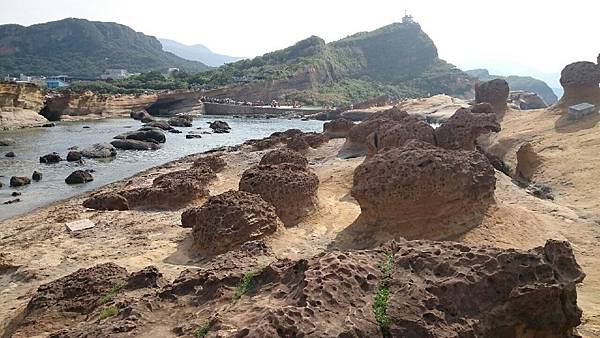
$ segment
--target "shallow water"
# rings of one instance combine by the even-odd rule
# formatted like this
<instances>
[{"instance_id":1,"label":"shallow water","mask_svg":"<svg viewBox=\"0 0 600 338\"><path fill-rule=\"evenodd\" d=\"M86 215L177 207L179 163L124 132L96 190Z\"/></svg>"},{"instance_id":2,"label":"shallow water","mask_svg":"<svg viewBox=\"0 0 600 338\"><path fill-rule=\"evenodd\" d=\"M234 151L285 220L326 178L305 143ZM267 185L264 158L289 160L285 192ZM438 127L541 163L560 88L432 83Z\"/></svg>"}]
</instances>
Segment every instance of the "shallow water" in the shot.
<instances>
[{"instance_id":1,"label":"shallow water","mask_svg":"<svg viewBox=\"0 0 600 338\"><path fill-rule=\"evenodd\" d=\"M142 125L139 121L125 118L78 122L59 122L56 127L28 129L0 133L0 138L13 138L17 145L0 147L0 180L4 185L0 190L0 203L17 198L21 198L21 202L6 205L0 204L0 221L22 214L54 202L74 196L99 187L131 176L140 171L174 160L190 154L202 152L219 146L239 144L248 139L265 137L276 131L281 131L291 128L296 128L306 131L321 131L323 122L279 119L232 118L221 116L203 116L194 119L193 127L187 128L177 127L184 133L178 134L166 133L167 140L160 150L151 151L119 150L117 157L112 160L104 160L86 159L84 164L71 163L64 161L57 164L39 164L39 157L52 152L58 152L64 160L70 147L77 146L81 149L92 144L102 142L110 142L114 136L123 132L135 130ZM232 128L231 133L203 135L201 139L186 139L185 135L190 131L198 132L197 127L210 131L207 122L218 119L226 121ZM93 169L94 181L79 185L68 185L63 181L71 172L78 169ZM35 169L43 174L42 180L20 188L8 188L10 176L23 176L30 177ZM11 150L16 154L16 158L7 158L3 155ZM13 191L21 192L22 196L14 197L10 196Z\"/></svg>"}]
</instances>

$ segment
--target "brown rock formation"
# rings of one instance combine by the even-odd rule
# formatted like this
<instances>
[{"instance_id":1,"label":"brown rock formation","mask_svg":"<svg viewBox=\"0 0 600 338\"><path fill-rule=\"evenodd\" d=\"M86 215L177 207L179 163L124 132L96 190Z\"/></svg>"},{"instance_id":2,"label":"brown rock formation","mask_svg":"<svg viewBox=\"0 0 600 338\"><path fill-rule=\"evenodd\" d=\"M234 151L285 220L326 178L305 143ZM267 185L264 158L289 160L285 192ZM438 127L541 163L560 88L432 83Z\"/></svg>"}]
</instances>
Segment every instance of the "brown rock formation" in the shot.
<instances>
[{"instance_id":1,"label":"brown rock formation","mask_svg":"<svg viewBox=\"0 0 600 338\"><path fill-rule=\"evenodd\" d=\"M261 158L260 165L275 165L284 163L288 163L297 165L304 168L308 168L308 161L306 157L300 153L296 151L286 148L279 149L273 150L267 153Z\"/></svg>"},{"instance_id":2,"label":"brown rock formation","mask_svg":"<svg viewBox=\"0 0 600 338\"><path fill-rule=\"evenodd\" d=\"M409 118L409 114L395 107L394 108L381 112L372 114L361 123L354 126L350 129L346 138L346 141L340 151L339 155L344 158L363 156L367 154L368 150L368 136L384 124L391 125Z\"/></svg>"},{"instance_id":3,"label":"brown rock formation","mask_svg":"<svg viewBox=\"0 0 600 338\"><path fill-rule=\"evenodd\" d=\"M476 224L479 218L493 200L495 185L494 169L484 155L476 151L452 150L443 149L421 141L411 140L403 148L395 148L377 154L357 167L354 173L354 183L351 193L361 206L361 213L356 223L375 228L389 229L394 233L409 239L421 238L438 239L461 233Z\"/></svg>"},{"instance_id":4,"label":"brown rock formation","mask_svg":"<svg viewBox=\"0 0 600 338\"><path fill-rule=\"evenodd\" d=\"M83 202L83 206L87 208L98 210L129 210L130 208L127 199L117 193L109 192L95 195L87 199Z\"/></svg>"},{"instance_id":5,"label":"brown rock formation","mask_svg":"<svg viewBox=\"0 0 600 338\"><path fill-rule=\"evenodd\" d=\"M301 153L305 153L310 149L310 145L305 138L301 135L295 135L290 138L287 142L287 148L293 151L299 152Z\"/></svg>"},{"instance_id":6,"label":"brown rock formation","mask_svg":"<svg viewBox=\"0 0 600 338\"><path fill-rule=\"evenodd\" d=\"M415 116L407 116L403 121L392 121L382 124L367 137L368 147L367 157L370 157L383 149L401 147L407 142L412 139L420 140L435 145L435 130L429 124L424 121L420 120Z\"/></svg>"},{"instance_id":7,"label":"brown rock formation","mask_svg":"<svg viewBox=\"0 0 600 338\"><path fill-rule=\"evenodd\" d=\"M495 113L474 113L470 110L465 108L460 108L454 115L435 130L435 136L438 146L447 149L454 149L475 150L475 140L481 135L492 132L499 132L501 128L497 121L497 117ZM483 107L476 107L476 111L481 111Z\"/></svg>"},{"instance_id":8,"label":"brown rock formation","mask_svg":"<svg viewBox=\"0 0 600 338\"><path fill-rule=\"evenodd\" d=\"M517 164L516 168L515 173L517 179L523 179L527 181L531 180L542 163L541 158L535 151L530 143L526 142L519 148L516 154L517 158Z\"/></svg>"},{"instance_id":9,"label":"brown rock formation","mask_svg":"<svg viewBox=\"0 0 600 338\"><path fill-rule=\"evenodd\" d=\"M323 133L329 138L343 138L347 137L349 130L354 126L354 122L348 119L344 118L339 118L329 122L324 123L323 128Z\"/></svg>"},{"instance_id":10,"label":"brown rock formation","mask_svg":"<svg viewBox=\"0 0 600 338\"><path fill-rule=\"evenodd\" d=\"M501 79L496 79L485 82L480 82L475 85L475 99L477 103L482 103L486 102L491 104L493 106L494 112L500 115L504 113L508 108L507 104L507 100L509 93L509 88L508 84L505 80Z\"/></svg>"},{"instance_id":11,"label":"brown rock formation","mask_svg":"<svg viewBox=\"0 0 600 338\"><path fill-rule=\"evenodd\" d=\"M329 138L325 135L322 133L312 132L302 133L302 138L308 143L311 148L315 148L315 149L319 147L323 144L328 142Z\"/></svg>"},{"instance_id":12,"label":"brown rock formation","mask_svg":"<svg viewBox=\"0 0 600 338\"><path fill-rule=\"evenodd\" d=\"M360 251L328 251L306 259L293 260L279 259L264 268L251 267L255 273L250 278L253 288L246 294L239 295L236 288L249 270L250 251L233 252L213 258L206 268L183 271L178 278L155 295L120 303L120 315L100 322L95 316L79 317L79 326L60 319L63 330L53 335L57 337L105 336L116 335L139 336L151 331L159 320L164 329L182 336L193 336L199 327L206 325L209 337L411 337L576 337L575 329L581 322L582 311L577 307L576 285L585 277L568 243L550 240L543 246L528 251L471 246L451 242L409 241L392 242L380 248ZM34 336L42 332L53 332L34 316L28 316L17 332L17 337ZM378 294L382 294L383 286L387 287L384 315L376 318L374 310L381 308L382 302L375 303ZM95 293L85 305L97 304ZM124 281L126 275L122 271L117 278ZM96 285L94 281L81 285ZM96 289L85 290L86 295ZM107 280L103 275L96 280Z\"/></svg>"},{"instance_id":13,"label":"brown rock formation","mask_svg":"<svg viewBox=\"0 0 600 338\"><path fill-rule=\"evenodd\" d=\"M235 248L248 241L256 240L275 232L280 222L273 206L258 195L242 191L230 191L211 197L202 206L186 210L182 215L182 226L193 228L194 244L198 251L205 255L212 255L224 253Z\"/></svg>"},{"instance_id":14,"label":"brown rock formation","mask_svg":"<svg viewBox=\"0 0 600 338\"><path fill-rule=\"evenodd\" d=\"M319 183L319 179L314 173L294 164L285 163L277 165L260 165L252 167L243 172L239 185L239 190L259 194L265 201L269 202L275 206L277 214L286 226L295 225L300 219L308 214L315 208L317 201L316 195Z\"/></svg>"},{"instance_id":15,"label":"brown rock formation","mask_svg":"<svg viewBox=\"0 0 600 338\"><path fill-rule=\"evenodd\" d=\"M210 168L213 172L217 173L222 171L227 165L226 161L222 157L221 155L217 154L211 154L213 155L202 156L195 159L193 163L193 167L206 167Z\"/></svg>"},{"instance_id":16,"label":"brown rock formation","mask_svg":"<svg viewBox=\"0 0 600 338\"><path fill-rule=\"evenodd\" d=\"M582 61L573 63L566 66L562 71L560 81L564 89L563 97L558 101L558 107L563 108L565 113L568 106L586 102L600 106L600 66L591 62Z\"/></svg>"},{"instance_id":17,"label":"brown rock formation","mask_svg":"<svg viewBox=\"0 0 600 338\"><path fill-rule=\"evenodd\" d=\"M0 82L0 130L7 130L28 127L42 126L49 121L39 114L43 106L43 92L38 86L27 83Z\"/></svg>"},{"instance_id":18,"label":"brown rock formation","mask_svg":"<svg viewBox=\"0 0 600 338\"><path fill-rule=\"evenodd\" d=\"M291 149L298 151L306 151L311 146L315 148L328 140L322 134L316 133L304 133L298 129L289 129L283 132L276 132L262 139L252 139L245 142L244 145L249 145L255 150L263 150L274 147L279 144L287 144L291 142ZM299 149L305 149L303 150L297 150Z\"/></svg>"}]
</instances>

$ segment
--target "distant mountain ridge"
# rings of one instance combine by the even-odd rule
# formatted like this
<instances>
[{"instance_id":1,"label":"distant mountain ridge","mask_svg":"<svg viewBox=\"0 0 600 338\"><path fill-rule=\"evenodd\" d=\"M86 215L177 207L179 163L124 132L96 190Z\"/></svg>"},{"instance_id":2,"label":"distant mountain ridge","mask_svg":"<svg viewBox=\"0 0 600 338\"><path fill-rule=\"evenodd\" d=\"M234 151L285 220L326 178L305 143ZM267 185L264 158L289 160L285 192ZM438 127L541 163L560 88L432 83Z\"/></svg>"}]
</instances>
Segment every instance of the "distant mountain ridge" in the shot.
<instances>
[{"instance_id":1,"label":"distant mountain ridge","mask_svg":"<svg viewBox=\"0 0 600 338\"><path fill-rule=\"evenodd\" d=\"M544 100L546 104L551 105L558 101L558 98L553 89L549 86L544 81L527 76L518 76L514 75L508 76L490 75L488 70L484 69L474 69L465 71L466 73L483 81L487 81L498 78L506 80L509 85L511 91L520 90L527 91L536 93Z\"/></svg>"},{"instance_id":2,"label":"distant mountain ridge","mask_svg":"<svg viewBox=\"0 0 600 338\"><path fill-rule=\"evenodd\" d=\"M422 31L420 25L410 20L405 22L391 24L370 32L361 32L328 44L321 38L313 36L299 42L287 48L269 53L252 59L238 61L201 74L202 82L215 86L230 86L208 93L215 96L235 98L239 100L256 100L269 101L273 99L292 101L296 100L309 104L346 104L384 95L394 98L424 96L444 93L457 96L470 95L475 80L454 66L440 59L435 45L428 35Z\"/></svg>"},{"instance_id":3,"label":"distant mountain ridge","mask_svg":"<svg viewBox=\"0 0 600 338\"><path fill-rule=\"evenodd\" d=\"M90 21L83 19L68 18L62 20L33 25L28 27L12 24L0 26L0 74L15 74L52 75L65 74L74 76L97 77L109 68L126 69L131 72L145 72L153 70L165 71L172 66L190 72L197 72L209 69L208 65L195 61L186 60L168 52L163 51L161 43L154 37L137 32L127 26L115 23Z\"/></svg>"},{"instance_id":4,"label":"distant mountain ridge","mask_svg":"<svg viewBox=\"0 0 600 338\"><path fill-rule=\"evenodd\" d=\"M174 40L160 38L159 41L160 41L164 50L172 53L182 58L189 60L198 61L212 67L217 67L227 63L238 61L244 59L243 57L235 57L216 53L212 51L207 47L201 44L187 45L181 43Z\"/></svg>"}]
</instances>

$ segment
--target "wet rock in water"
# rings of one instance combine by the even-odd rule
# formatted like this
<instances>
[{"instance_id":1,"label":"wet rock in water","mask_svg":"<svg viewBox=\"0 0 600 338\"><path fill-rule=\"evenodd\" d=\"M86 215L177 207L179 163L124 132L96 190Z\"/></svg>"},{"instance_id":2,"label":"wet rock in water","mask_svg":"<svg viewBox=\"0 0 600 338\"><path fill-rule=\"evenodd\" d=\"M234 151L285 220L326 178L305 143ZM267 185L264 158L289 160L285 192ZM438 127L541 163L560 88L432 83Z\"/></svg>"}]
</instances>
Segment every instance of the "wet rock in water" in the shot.
<instances>
[{"instance_id":1,"label":"wet rock in water","mask_svg":"<svg viewBox=\"0 0 600 338\"><path fill-rule=\"evenodd\" d=\"M2 188L4 184L1 182L0 183L0 188Z\"/></svg>"},{"instance_id":2,"label":"wet rock in water","mask_svg":"<svg viewBox=\"0 0 600 338\"><path fill-rule=\"evenodd\" d=\"M192 127L193 123L193 117L189 115L179 115L181 116L176 116L172 117L168 120L168 124L175 127Z\"/></svg>"},{"instance_id":3,"label":"wet rock in water","mask_svg":"<svg viewBox=\"0 0 600 338\"><path fill-rule=\"evenodd\" d=\"M346 140L339 153L339 155L343 158L359 157L367 154L369 149L368 140L368 136L384 124L392 125L398 122L404 121L405 119L409 118L409 114L395 107L383 112L375 113L371 114L362 122L353 126L349 131Z\"/></svg>"},{"instance_id":4,"label":"wet rock in water","mask_svg":"<svg viewBox=\"0 0 600 338\"><path fill-rule=\"evenodd\" d=\"M173 127L166 121L152 121L154 122L147 123L143 126L145 127L149 127L156 128L163 130L169 131L173 129Z\"/></svg>"},{"instance_id":5,"label":"wet rock in water","mask_svg":"<svg viewBox=\"0 0 600 338\"><path fill-rule=\"evenodd\" d=\"M128 290L135 290L145 288L158 288L163 286L167 283L163 276L160 272L157 267L153 266L147 266L141 270L133 273L129 276L127 282L124 287Z\"/></svg>"},{"instance_id":6,"label":"wet rock in water","mask_svg":"<svg viewBox=\"0 0 600 338\"><path fill-rule=\"evenodd\" d=\"M475 99L476 103L487 103L491 104L495 113L499 114L505 112L508 108L507 101L510 89L507 82L503 79L494 79L486 82L480 82L475 85Z\"/></svg>"},{"instance_id":7,"label":"wet rock in water","mask_svg":"<svg viewBox=\"0 0 600 338\"><path fill-rule=\"evenodd\" d=\"M80 161L82 159L82 155L79 151L75 150L71 150L67 155L67 161L72 162Z\"/></svg>"},{"instance_id":8,"label":"wet rock in water","mask_svg":"<svg viewBox=\"0 0 600 338\"><path fill-rule=\"evenodd\" d=\"M210 195L207 186L210 181L216 178L216 174L207 166L202 166L189 169L176 171L161 175L156 178L150 187L143 187L120 191L119 194L126 198L131 208L148 208L175 209L180 208L197 199Z\"/></svg>"},{"instance_id":9,"label":"wet rock in water","mask_svg":"<svg viewBox=\"0 0 600 338\"><path fill-rule=\"evenodd\" d=\"M81 170L77 170L73 172L64 180L68 184L80 184L89 182L93 181L93 177L92 176L89 172Z\"/></svg>"},{"instance_id":10,"label":"wet rock in water","mask_svg":"<svg viewBox=\"0 0 600 338\"><path fill-rule=\"evenodd\" d=\"M11 196L14 197L21 196L22 194L21 192L17 192L15 191L11 193Z\"/></svg>"},{"instance_id":11,"label":"wet rock in water","mask_svg":"<svg viewBox=\"0 0 600 338\"><path fill-rule=\"evenodd\" d=\"M384 229L391 233L410 239L424 238L431 239L439 239L462 233L477 223L494 199L495 181L495 171L485 156L477 151L453 150L443 149L421 141L411 140L401 148L394 148L377 154L360 165L355 170L351 194L359 204L362 211L356 223L377 230Z\"/></svg>"},{"instance_id":12,"label":"wet rock in water","mask_svg":"<svg viewBox=\"0 0 600 338\"><path fill-rule=\"evenodd\" d=\"M15 203L21 202L21 199L17 198L18 199L9 200L2 203L5 205L7 205Z\"/></svg>"},{"instance_id":13,"label":"wet rock in water","mask_svg":"<svg viewBox=\"0 0 600 338\"><path fill-rule=\"evenodd\" d=\"M352 120L344 118L339 118L323 124L323 133L329 138L345 138L348 134L349 130L354 126L354 122Z\"/></svg>"},{"instance_id":14,"label":"wet rock in water","mask_svg":"<svg viewBox=\"0 0 600 338\"><path fill-rule=\"evenodd\" d=\"M473 150L476 148L476 139L481 135L493 132L499 132L501 129L500 124L498 123L496 114L492 112L486 113L473 113L470 109L464 108L460 108L446 121L439 127L435 131L435 138L439 147L458 150L458 149Z\"/></svg>"},{"instance_id":15,"label":"wet rock in water","mask_svg":"<svg viewBox=\"0 0 600 338\"><path fill-rule=\"evenodd\" d=\"M410 115L399 121L394 120L380 124L372 133L367 136L367 146L368 148L367 157L370 157L383 149L396 148L401 147L408 141L413 139L418 140L432 144L436 144L435 134L435 130L427 123L414 116Z\"/></svg>"},{"instance_id":16,"label":"wet rock in water","mask_svg":"<svg viewBox=\"0 0 600 338\"><path fill-rule=\"evenodd\" d=\"M227 122L218 120L217 121L211 122L209 125L210 128L214 130L212 131L215 133L229 133L231 129Z\"/></svg>"},{"instance_id":17,"label":"wet rock in water","mask_svg":"<svg viewBox=\"0 0 600 338\"><path fill-rule=\"evenodd\" d=\"M24 177L12 176L10 179L10 186L13 187L18 187L28 185L32 182L31 181L28 177Z\"/></svg>"},{"instance_id":18,"label":"wet rock in water","mask_svg":"<svg viewBox=\"0 0 600 338\"><path fill-rule=\"evenodd\" d=\"M0 146L12 146L16 144L15 140L10 138L3 138L5 139L0 139Z\"/></svg>"},{"instance_id":19,"label":"wet rock in water","mask_svg":"<svg viewBox=\"0 0 600 338\"><path fill-rule=\"evenodd\" d=\"M286 148L281 148L268 152L261 158L260 165L275 165L284 163L288 163L297 165L304 168L308 168L308 161L306 157L300 153L296 151Z\"/></svg>"},{"instance_id":20,"label":"wet rock in water","mask_svg":"<svg viewBox=\"0 0 600 338\"><path fill-rule=\"evenodd\" d=\"M142 121L142 122L146 123L155 121L154 117L144 110L142 110L140 111L132 112L130 113L130 117L136 120Z\"/></svg>"},{"instance_id":21,"label":"wet rock in water","mask_svg":"<svg viewBox=\"0 0 600 338\"><path fill-rule=\"evenodd\" d=\"M286 226L296 225L302 218L314 210L317 204L317 192L319 184L319 179L314 173L301 166L287 163L276 165L262 165L254 166L244 171L239 183L239 190L245 191L258 194L266 201L274 205L276 209L277 214Z\"/></svg>"},{"instance_id":22,"label":"wet rock in water","mask_svg":"<svg viewBox=\"0 0 600 338\"><path fill-rule=\"evenodd\" d=\"M169 129L168 132L176 134L181 134L182 132L182 131L172 128L174 129Z\"/></svg>"},{"instance_id":23,"label":"wet rock in water","mask_svg":"<svg viewBox=\"0 0 600 338\"><path fill-rule=\"evenodd\" d=\"M193 167L206 167L210 168L213 172L217 173L222 171L227 165L226 161L222 157L221 155L217 154L212 154L214 155L203 156L196 158L193 163Z\"/></svg>"},{"instance_id":24,"label":"wet rock in water","mask_svg":"<svg viewBox=\"0 0 600 338\"><path fill-rule=\"evenodd\" d=\"M142 128L141 130L124 133L116 136L115 135L114 139L129 139L148 142L161 143L166 143L166 137L164 133L160 129L156 128L148 128L146 129Z\"/></svg>"},{"instance_id":25,"label":"wet rock in water","mask_svg":"<svg viewBox=\"0 0 600 338\"><path fill-rule=\"evenodd\" d=\"M110 211L115 210L130 210L129 204L126 198L121 195L117 193L111 192L94 195L87 199L83 202L83 206L90 209L101 210L106 210Z\"/></svg>"},{"instance_id":26,"label":"wet rock in water","mask_svg":"<svg viewBox=\"0 0 600 338\"><path fill-rule=\"evenodd\" d=\"M98 143L91 146L87 147L80 151L82 156L88 158L108 158L117 156L117 151L114 146L109 143Z\"/></svg>"},{"instance_id":27,"label":"wet rock in water","mask_svg":"<svg viewBox=\"0 0 600 338\"><path fill-rule=\"evenodd\" d=\"M16 156L14 152L10 151L12 152L7 152L5 155L5 157L10 158L14 158Z\"/></svg>"},{"instance_id":28,"label":"wet rock in water","mask_svg":"<svg viewBox=\"0 0 600 338\"><path fill-rule=\"evenodd\" d=\"M204 255L213 255L223 253L236 248L248 241L259 239L275 232L281 223L272 205L262 199L259 195L242 191L230 191L211 197L202 206L189 209L182 214L182 226L193 228L194 247Z\"/></svg>"},{"instance_id":29,"label":"wet rock in water","mask_svg":"<svg viewBox=\"0 0 600 338\"><path fill-rule=\"evenodd\" d=\"M160 144L152 142L141 141L132 139L126 139L122 140L118 139L110 142L115 148L125 150L155 150L160 148Z\"/></svg>"},{"instance_id":30,"label":"wet rock in water","mask_svg":"<svg viewBox=\"0 0 600 338\"><path fill-rule=\"evenodd\" d=\"M55 127L55 123L45 123L47 124L43 124L42 127L44 128Z\"/></svg>"},{"instance_id":31,"label":"wet rock in water","mask_svg":"<svg viewBox=\"0 0 600 338\"><path fill-rule=\"evenodd\" d=\"M45 155L40 157L40 163L51 164L60 162L62 159L58 153L54 152L53 153Z\"/></svg>"},{"instance_id":32,"label":"wet rock in water","mask_svg":"<svg viewBox=\"0 0 600 338\"><path fill-rule=\"evenodd\" d=\"M42 175L43 176L41 172L35 171L34 171L32 175L32 180L36 181L40 181L42 179Z\"/></svg>"},{"instance_id":33,"label":"wet rock in water","mask_svg":"<svg viewBox=\"0 0 600 338\"><path fill-rule=\"evenodd\" d=\"M81 128L86 129L92 128L89 126L84 126Z\"/></svg>"},{"instance_id":34,"label":"wet rock in water","mask_svg":"<svg viewBox=\"0 0 600 338\"><path fill-rule=\"evenodd\" d=\"M197 139L202 138L202 136L198 134L188 134L184 137L187 139Z\"/></svg>"}]
</instances>

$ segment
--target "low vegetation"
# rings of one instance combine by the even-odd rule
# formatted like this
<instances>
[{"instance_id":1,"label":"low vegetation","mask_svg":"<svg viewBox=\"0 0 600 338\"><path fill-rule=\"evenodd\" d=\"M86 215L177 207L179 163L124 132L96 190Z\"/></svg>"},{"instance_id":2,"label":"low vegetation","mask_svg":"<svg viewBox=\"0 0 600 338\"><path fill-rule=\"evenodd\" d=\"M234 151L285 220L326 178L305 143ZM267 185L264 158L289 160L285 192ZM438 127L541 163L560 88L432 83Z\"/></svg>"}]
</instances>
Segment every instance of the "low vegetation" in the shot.
<instances>
[{"instance_id":1,"label":"low vegetation","mask_svg":"<svg viewBox=\"0 0 600 338\"><path fill-rule=\"evenodd\" d=\"M194 333L194 337L197 338L203 338L208 334L210 327L208 323L206 323L197 329Z\"/></svg>"},{"instance_id":2,"label":"low vegetation","mask_svg":"<svg viewBox=\"0 0 600 338\"><path fill-rule=\"evenodd\" d=\"M114 286L110 291L99 299L98 302L99 305L103 305L113 301L116 296L121 290L123 288L123 284L119 284L115 286Z\"/></svg>"},{"instance_id":3,"label":"low vegetation","mask_svg":"<svg viewBox=\"0 0 600 338\"><path fill-rule=\"evenodd\" d=\"M379 266L383 276L379 284L378 292L376 293L373 305L373 310L377 321L382 331L382 335L385 337L390 337L389 329L390 319L387 313L387 309L389 297L389 282L393 267L393 253L386 253L386 260Z\"/></svg>"},{"instance_id":4,"label":"low vegetation","mask_svg":"<svg viewBox=\"0 0 600 338\"><path fill-rule=\"evenodd\" d=\"M105 307L107 308L102 309L99 315L99 320L104 320L110 317L112 317L119 314L119 311L117 307L113 305L114 306Z\"/></svg>"},{"instance_id":5,"label":"low vegetation","mask_svg":"<svg viewBox=\"0 0 600 338\"><path fill-rule=\"evenodd\" d=\"M255 272L247 272L243 277L237 286L234 295L234 301L238 300L241 296L245 294L249 291L253 289L254 286L253 279L255 275Z\"/></svg>"}]
</instances>

